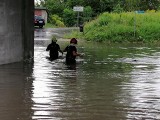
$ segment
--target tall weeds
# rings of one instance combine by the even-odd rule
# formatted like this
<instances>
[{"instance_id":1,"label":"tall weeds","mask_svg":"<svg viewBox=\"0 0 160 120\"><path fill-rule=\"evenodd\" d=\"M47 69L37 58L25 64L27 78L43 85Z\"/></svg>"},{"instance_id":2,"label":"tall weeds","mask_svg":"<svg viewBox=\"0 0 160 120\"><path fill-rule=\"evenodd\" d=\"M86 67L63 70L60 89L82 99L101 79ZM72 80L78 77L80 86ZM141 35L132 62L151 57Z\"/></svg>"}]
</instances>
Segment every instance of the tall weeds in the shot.
<instances>
[{"instance_id":1,"label":"tall weeds","mask_svg":"<svg viewBox=\"0 0 160 120\"><path fill-rule=\"evenodd\" d=\"M99 41L118 42L138 42L136 41L145 42L150 42L160 40L160 12L152 13L146 13L140 14L133 12L128 12L126 13L119 13L121 14L115 13L104 13L102 14L94 20L85 24L84 29L84 33L83 37L87 40L94 41Z\"/></svg>"}]
</instances>

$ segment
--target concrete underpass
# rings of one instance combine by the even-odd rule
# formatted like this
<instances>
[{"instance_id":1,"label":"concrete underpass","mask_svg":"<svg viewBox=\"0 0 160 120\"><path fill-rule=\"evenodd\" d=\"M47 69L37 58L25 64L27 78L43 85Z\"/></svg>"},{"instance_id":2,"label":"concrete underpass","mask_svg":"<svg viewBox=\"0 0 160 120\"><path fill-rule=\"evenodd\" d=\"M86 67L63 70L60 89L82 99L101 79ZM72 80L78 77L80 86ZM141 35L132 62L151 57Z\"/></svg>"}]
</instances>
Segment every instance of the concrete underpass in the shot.
<instances>
[{"instance_id":1,"label":"concrete underpass","mask_svg":"<svg viewBox=\"0 0 160 120\"><path fill-rule=\"evenodd\" d=\"M27 59L33 56L34 52L34 27L33 23L34 11L34 0L1 0L0 3L0 64L5 64L22 61L25 59Z\"/></svg>"}]
</instances>

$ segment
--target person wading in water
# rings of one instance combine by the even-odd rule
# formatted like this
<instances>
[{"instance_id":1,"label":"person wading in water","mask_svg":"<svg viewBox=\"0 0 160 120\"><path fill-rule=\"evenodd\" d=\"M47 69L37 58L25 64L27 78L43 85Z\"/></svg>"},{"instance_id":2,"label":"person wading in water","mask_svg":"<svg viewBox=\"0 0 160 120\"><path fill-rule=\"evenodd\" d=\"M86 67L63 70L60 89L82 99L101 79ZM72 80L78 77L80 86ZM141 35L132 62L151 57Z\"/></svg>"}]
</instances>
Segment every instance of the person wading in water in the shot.
<instances>
[{"instance_id":1,"label":"person wading in water","mask_svg":"<svg viewBox=\"0 0 160 120\"><path fill-rule=\"evenodd\" d=\"M76 62L76 56L83 56L83 54L77 52L77 50L76 46L78 42L76 38L72 38L70 41L70 45L67 46L63 51L63 52L67 52L66 57L66 64L75 64Z\"/></svg>"},{"instance_id":2,"label":"person wading in water","mask_svg":"<svg viewBox=\"0 0 160 120\"><path fill-rule=\"evenodd\" d=\"M51 44L48 45L46 51L49 51L50 59L51 61L54 60L58 59L59 55L59 51L60 52L62 53L63 56L63 54L62 50L61 50L59 45L55 42L57 42L57 40L55 36L52 36L52 40Z\"/></svg>"}]
</instances>

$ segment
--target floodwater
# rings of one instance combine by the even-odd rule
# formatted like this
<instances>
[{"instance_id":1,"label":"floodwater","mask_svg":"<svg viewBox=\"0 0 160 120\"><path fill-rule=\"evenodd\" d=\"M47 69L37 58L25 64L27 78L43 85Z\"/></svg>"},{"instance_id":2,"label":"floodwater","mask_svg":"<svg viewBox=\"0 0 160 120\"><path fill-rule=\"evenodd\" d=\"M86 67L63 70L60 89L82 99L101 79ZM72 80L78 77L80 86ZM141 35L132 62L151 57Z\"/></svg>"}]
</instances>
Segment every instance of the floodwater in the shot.
<instances>
[{"instance_id":1,"label":"floodwater","mask_svg":"<svg viewBox=\"0 0 160 120\"><path fill-rule=\"evenodd\" d=\"M47 58L48 54L45 50L50 41L47 39L35 39L35 52L34 61L32 64L29 59L22 63L16 63L0 66L0 120L160 120L160 47L145 46L137 45L105 45L94 43L89 43L79 42L77 47L79 52L85 53L84 58L77 58L77 62L76 66L66 66L63 57L60 53L60 59L53 61L49 61ZM58 43L63 48L69 41L59 40Z\"/></svg>"}]
</instances>

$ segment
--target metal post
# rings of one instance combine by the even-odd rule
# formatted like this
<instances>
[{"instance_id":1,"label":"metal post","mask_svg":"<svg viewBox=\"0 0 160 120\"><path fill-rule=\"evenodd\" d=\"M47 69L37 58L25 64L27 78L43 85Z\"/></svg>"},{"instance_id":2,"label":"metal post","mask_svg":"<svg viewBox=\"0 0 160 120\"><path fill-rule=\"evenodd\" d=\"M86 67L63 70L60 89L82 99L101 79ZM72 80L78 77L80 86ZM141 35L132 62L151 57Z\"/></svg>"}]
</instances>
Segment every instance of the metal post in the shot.
<instances>
[{"instance_id":1,"label":"metal post","mask_svg":"<svg viewBox=\"0 0 160 120\"><path fill-rule=\"evenodd\" d=\"M77 28L79 25L79 12L78 10L77 17Z\"/></svg>"},{"instance_id":2,"label":"metal post","mask_svg":"<svg viewBox=\"0 0 160 120\"><path fill-rule=\"evenodd\" d=\"M134 37L136 37L136 13L135 11L134 23Z\"/></svg>"}]
</instances>

